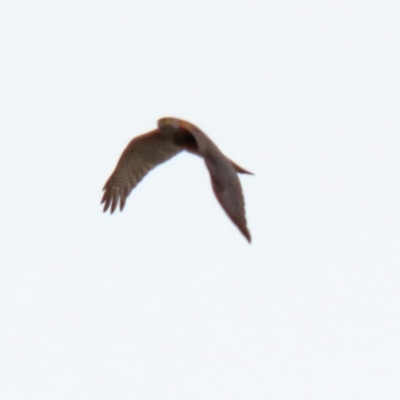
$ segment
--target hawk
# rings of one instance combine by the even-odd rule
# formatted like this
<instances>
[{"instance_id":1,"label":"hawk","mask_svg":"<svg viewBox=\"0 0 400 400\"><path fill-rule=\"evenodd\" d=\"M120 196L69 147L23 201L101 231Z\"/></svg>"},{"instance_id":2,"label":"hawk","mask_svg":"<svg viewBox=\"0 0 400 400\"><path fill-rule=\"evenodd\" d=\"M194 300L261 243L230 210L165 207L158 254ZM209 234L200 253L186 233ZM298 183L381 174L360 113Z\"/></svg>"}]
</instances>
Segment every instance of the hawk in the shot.
<instances>
[{"instance_id":1,"label":"hawk","mask_svg":"<svg viewBox=\"0 0 400 400\"><path fill-rule=\"evenodd\" d=\"M185 150L202 158L206 165L210 174L213 191L222 207L232 221L249 242L251 242L251 236L247 226L245 214L244 199L240 182L237 173L248 174L253 174L241 167L225 156L206 134L193 124L177 118L167 117L158 120L158 128L149 132L136 137L131 141L123 152L114 171L107 181L103 189L104 193L101 203L105 203L103 213L109 209L113 213L119 204L121 212L123 210L127 198L132 190L150 170L181 152Z\"/></svg>"}]
</instances>

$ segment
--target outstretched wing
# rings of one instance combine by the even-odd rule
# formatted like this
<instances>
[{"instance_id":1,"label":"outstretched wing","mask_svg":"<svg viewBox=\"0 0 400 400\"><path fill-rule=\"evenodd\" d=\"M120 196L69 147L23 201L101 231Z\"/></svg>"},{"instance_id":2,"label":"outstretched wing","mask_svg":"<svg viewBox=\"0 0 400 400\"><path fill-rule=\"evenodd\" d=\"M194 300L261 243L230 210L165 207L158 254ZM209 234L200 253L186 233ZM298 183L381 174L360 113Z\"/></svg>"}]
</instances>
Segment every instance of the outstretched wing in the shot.
<instances>
[{"instance_id":1,"label":"outstretched wing","mask_svg":"<svg viewBox=\"0 0 400 400\"><path fill-rule=\"evenodd\" d=\"M219 202L229 217L247 239L251 243L251 236L247 227L247 223L245 213L245 207L244 198L241 185L235 168L231 161L221 154L216 154L211 156L205 157L205 162L210 174L213 190Z\"/></svg>"},{"instance_id":2,"label":"outstretched wing","mask_svg":"<svg viewBox=\"0 0 400 400\"><path fill-rule=\"evenodd\" d=\"M120 204L120 209L123 210L127 198L132 190L143 178L149 171L158 165L168 160L180 152L183 149L173 143L168 136L162 134L157 130L155 130L134 138L128 145L122 154L114 171L106 183L103 189L105 191L101 203L104 203L104 213L111 205L111 214L115 211L116 207Z\"/></svg>"}]
</instances>

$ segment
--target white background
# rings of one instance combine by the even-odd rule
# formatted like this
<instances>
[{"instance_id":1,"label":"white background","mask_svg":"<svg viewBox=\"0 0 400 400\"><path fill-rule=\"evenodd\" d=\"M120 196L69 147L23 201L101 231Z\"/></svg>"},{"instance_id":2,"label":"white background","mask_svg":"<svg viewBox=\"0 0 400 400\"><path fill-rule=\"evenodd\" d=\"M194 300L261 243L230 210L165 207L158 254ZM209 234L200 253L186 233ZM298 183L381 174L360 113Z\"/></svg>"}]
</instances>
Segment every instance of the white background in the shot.
<instances>
[{"instance_id":1,"label":"white background","mask_svg":"<svg viewBox=\"0 0 400 400\"><path fill-rule=\"evenodd\" d=\"M200 1L0 1L0 399L400 399L400 114L400 2L394 1L343 0L303 1L204 0ZM186 119L201 127L231 159L256 174L241 177L253 242L250 246L215 201L205 164L198 158L184 153L150 173L130 195L124 213L103 214L100 204L101 190L128 141L136 135L154 129L157 118L171 115Z\"/></svg>"}]
</instances>

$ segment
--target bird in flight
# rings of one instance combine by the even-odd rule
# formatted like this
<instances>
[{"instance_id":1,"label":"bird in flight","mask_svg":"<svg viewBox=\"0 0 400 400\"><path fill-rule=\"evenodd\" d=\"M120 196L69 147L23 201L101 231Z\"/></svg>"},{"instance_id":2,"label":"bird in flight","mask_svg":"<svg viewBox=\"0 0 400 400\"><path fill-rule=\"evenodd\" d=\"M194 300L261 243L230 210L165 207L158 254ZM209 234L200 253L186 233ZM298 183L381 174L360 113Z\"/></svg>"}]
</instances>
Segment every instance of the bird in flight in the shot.
<instances>
[{"instance_id":1,"label":"bird in flight","mask_svg":"<svg viewBox=\"0 0 400 400\"><path fill-rule=\"evenodd\" d=\"M166 117L158 120L158 128L154 130L136 137L131 141L123 152L114 171L107 181L103 189L104 193L101 203L104 203L104 212L110 209L112 214L119 205L122 212L127 198L132 190L149 171L184 150L203 158L210 174L213 191L222 207L232 221L249 242L251 242L251 236L247 226L245 214L244 199L240 182L237 173L252 174L226 157L204 132L194 125L178 118Z\"/></svg>"}]
</instances>

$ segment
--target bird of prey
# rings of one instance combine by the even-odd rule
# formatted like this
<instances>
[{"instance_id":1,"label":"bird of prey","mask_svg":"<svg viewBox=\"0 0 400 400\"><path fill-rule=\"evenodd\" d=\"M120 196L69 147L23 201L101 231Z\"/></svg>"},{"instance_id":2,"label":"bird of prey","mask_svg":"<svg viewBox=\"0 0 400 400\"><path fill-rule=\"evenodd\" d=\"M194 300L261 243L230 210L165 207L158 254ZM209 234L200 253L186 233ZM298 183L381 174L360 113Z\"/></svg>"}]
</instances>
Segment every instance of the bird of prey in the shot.
<instances>
[{"instance_id":1,"label":"bird of prey","mask_svg":"<svg viewBox=\"0 0 400 400\"><path fill-rule=\"evenodd\" d=\"M222 207L232 221L249 242L251 242L251 236L246 222L243 193L237 173L252 174L226 157L204 132L194 125L181 119L170 117L158 119L158 128L149 132L136 137L131 141L123 152L114 171L103 188L104 194L101 203L104 203L104 213L109 207L114 212L119 203L121 212L124 207L126 199L132 190L150 170L184 150L203 158L210 174L213 191Z\"/></svg>"}]
</instances>

